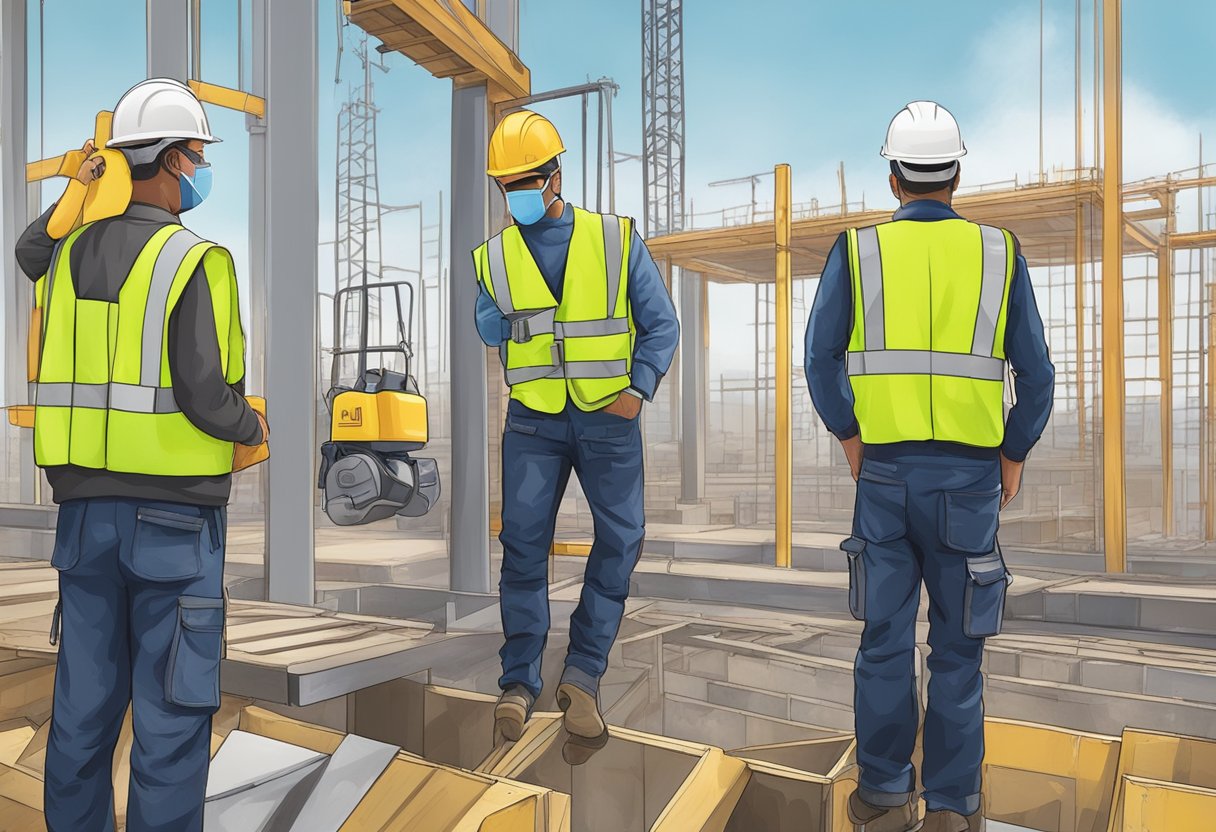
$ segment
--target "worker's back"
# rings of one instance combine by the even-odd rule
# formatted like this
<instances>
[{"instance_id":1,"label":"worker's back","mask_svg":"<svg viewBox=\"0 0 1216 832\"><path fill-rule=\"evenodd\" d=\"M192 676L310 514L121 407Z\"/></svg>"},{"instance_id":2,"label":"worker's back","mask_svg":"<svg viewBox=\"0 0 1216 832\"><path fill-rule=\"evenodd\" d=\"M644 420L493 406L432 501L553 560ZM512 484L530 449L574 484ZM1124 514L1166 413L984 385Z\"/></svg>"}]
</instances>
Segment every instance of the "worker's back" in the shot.
<instances>
[{"instance_id":1,"label":"worker's back","mask_svg":"<svg viewBox=\"0 0 1216 832\"><path fill-rule=\"evenodd\" d=\"M849 261L852 278L853 318L848 348L848 371L863 443L882 444L913 440L940 440L984 447L999 447L1003 436L1004 336L1009 288L1015 260L1015 244L1008 231L955 218L929 222L901 220L848 231Z\"/></svg>"}]
</instances>

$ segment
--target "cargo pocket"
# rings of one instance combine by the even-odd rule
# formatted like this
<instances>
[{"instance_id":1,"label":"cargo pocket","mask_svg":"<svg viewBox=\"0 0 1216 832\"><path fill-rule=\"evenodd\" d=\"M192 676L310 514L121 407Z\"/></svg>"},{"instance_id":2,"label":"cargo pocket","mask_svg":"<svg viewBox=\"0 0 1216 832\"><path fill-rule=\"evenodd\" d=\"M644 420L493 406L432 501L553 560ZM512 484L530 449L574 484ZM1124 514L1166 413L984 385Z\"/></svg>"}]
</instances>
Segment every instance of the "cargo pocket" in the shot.
<instances>
[{"instance_id":1,"label":"cargo pocket","mask_svg":"<svg viewBox=\"0 0 1216 832\"><path fill-rule=\"evenodd\" d=\"M964 634L972 638L986 638L999 634L1002 628L1007 587L1012 578L1007 571L998 545L990 553L966 558L967 578L964 605Z\"/></svg>"},{"instance_id":2,"label":"cargo pocket","mask_svg":"<svg viewBox=\"0 0 1216 832\"><path fill-rule=\"evenodd\" d=\"M867 472L864 467L857 484L854 518L854 535L872 543L884 543L903 538L906 533L906 485L902 481L885 479Z\"/></svg>"},{"instance_id":3,"label":"cargo pocket","mask_svg":"<svg viewBox=\"0 0 1216 832\"><path fill-rule=\"evenodd\" d=\"M958 551L976 554L993 553L998 524L1001 490L999 484L995 490L980 492L945 492L945 515L943 541L947 546Z\"/></svg>"},{"instance_id":4,"label":"cargo pocket","mask_svg":"<svg viewBox=\"0 0 1216 832\"><path fill-rule=\"evenodd\" d=\"M850 612L855 619L864 621L866 606L866 571L863 556L866 546L866 541L858 537L848 537L839 546L847 554L849 581L849 606Z\"/></svg>"},{"instance_id":5,"label":"cargo pocket","mask_svg":"<svg viewBox=\"0 0 1216 832\"><path fill-rule=\"evenodd\" d=\"M183 596L178 599L178 617L166 668L165 697L168 702L183 707L216 709L220 702L219 671L223 648L224 626L224 600L220 598L206 598Z\"/></svg>"},{"instance_id":6,"label":"cargo pocket","mask_svg":"<svg viewBox=\"0 0 1216 832\"><path fill-rule=\"evenodd\" d=\"M134 539L131 547L129 568L140 578L154 582L169 582L186 580L197 577L201 570L201 555L202 535L206 522L202 516L141 506L137 511Z\"/></svg>"},{"instance_id":7,"label":"cargo pocket","mask_svg":"<svg viewBox=\"0 0 1216 832\"><path fill-rule=\"evenodd\" d=\"M76 566L80 558L82 544L83 524L88 503L82 500L72 500L60 505L56 520L56 531L53 551L50 563L52 567L61 572L68 571Z\"/></svg>"},{"instance_id":8,"label":"cargo pocket","mask_svg":"<svg viewBox=\"0 0 1216 832\"><path fill-rule=\"evenodd\" d=\"M640 448L640 434L637 421L620 418L615 418L612 423L588 425L581 428L578 435L578 441L584 452L590 456L603 457L626 453L636 453Z\"/></svg>"}]
</instances>

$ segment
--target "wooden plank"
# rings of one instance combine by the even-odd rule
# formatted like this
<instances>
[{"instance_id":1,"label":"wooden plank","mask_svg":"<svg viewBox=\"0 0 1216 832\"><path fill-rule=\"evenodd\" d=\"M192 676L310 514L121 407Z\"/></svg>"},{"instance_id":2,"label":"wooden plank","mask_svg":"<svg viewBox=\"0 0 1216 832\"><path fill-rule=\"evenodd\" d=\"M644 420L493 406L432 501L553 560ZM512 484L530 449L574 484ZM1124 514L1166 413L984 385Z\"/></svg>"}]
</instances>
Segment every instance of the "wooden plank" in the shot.
<instances>
[{"instance_id":1,"label":"wooden plank","mask_svg":"<svg viewBox=\"0 0 1216 832\"><path fill-rule=\"evenodd\" d=\"M702 757L651 828L652 832L722 832L750 779L750 771L742 761L725 755L720 749L711 748Z\"/></svg>"},{"instance_id":2,"label":"wooden plank","mask_svg":"<svg viewBox=\"0 0 1216 832\"><path fill-rule=\"evenodd\" d=\"M338 748L344 736L341 732L292 719L259 707L251 706L242 709L240 717L240 730L326 754L331 754Z\"/></svg>"},{"instance_id":3,"label":"wooden plank","mask_svg":"<svg viewBox=\"0 0 1216 832\"><path fill-rule=\"evenodd\" d=\"M341 622L337 622L339 626L258 639L244 643L237 649L243 654L262 656L302 651L312 648L321 648L330 651L345 651L345 645L356 643L374 633L369 631L365 625L353 625L341 626ZM230 643L230 649L234 646Z\"/></svg>"},{"instance_id":4,"label":"wooden plank","mask_svg":"<svg viewBox=\"0 0 1216 832\"><path fill-rule=\"evenodd\" d=\"M392 0L391 5L401 12L403 17L418 24L425 32L435 37L435 42L420 43L401 51L413 60L418 60L418 50L428 50L420 53L423 60L435 54L431 47L438 43L449 53L485 77L490 86L498 88L509 97L524 97L530 93L530 74L528 68L490 30L478 17L461 3L436 3L431 0ZM372 5L353 3L349 20L372 34L375 29L382 36L387 34L382 25L391 4L379 3ZM375 12L376 18L367 17Z\"/></svg>"},{"instance_id":5,"label":"wooden plank","mask_svg":"<svg viewBox=\"0 0 1216 832\"><path fill-rule=\"evenodd\" d=\"M438 770L403 752L392 762L341 828L340 832L380 832L387 829L402 809L403 805L411 801L416 794Z\"/></svg>"}]
</instances>

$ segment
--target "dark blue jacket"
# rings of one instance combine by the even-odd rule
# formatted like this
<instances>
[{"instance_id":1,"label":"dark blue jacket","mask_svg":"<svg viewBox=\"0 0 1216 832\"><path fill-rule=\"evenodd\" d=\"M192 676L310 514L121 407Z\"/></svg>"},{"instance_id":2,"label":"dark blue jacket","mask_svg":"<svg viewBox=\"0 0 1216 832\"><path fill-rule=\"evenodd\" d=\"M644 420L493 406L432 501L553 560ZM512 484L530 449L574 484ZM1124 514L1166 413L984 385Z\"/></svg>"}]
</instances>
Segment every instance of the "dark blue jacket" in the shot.
<instances>
[{"instance_id":1,"label":"dark blue jacket","mask_svg":"<svg viewBox=\"0 0 1216 832\"><path fill-rule=\"evenodd\" d=\"M853 397L846 370L846 352L853 320L852 287L846 235L841 233L829 254L808 322L805 340L805 368L812 401L826 428L843 441L860 433L853 409ZM1023 461L1044 430L1052 408L1054 392L1054 373L1025 258L1018 251L1009 297L1004 346L1006 357L1014 374L1015 404L1008 414L1001 452L1012 461ZM885 457L919 452L996 456L996 449L979 449L944 441L928 440L869 447L867 453L879 448ZM894 215L895 220L933 221L961 218L949 205L933 200L917 200L902 207Z\"/></svg>"},{"instance_id":2,"label":"dark blue jacket","mask_svg":"<svg viewBox=\"0 0 1216 832\"><path fill-rule=\"evenodd\" d=\"M636 332L630 381L631 389L648 401L652 399L660 381L670 366L679 338L679 327L673 303L659 271L636 228L629 249L627 297ZM541 273L555 298L560 302L569 245L573 232L574 218L572 206L568 202L559 218L544 217L534 224L518 228ZM482 285L477 303L477 327L481 338L488 346L497 347L510 337L509 323Z\"/></svg>"}]
</instances>

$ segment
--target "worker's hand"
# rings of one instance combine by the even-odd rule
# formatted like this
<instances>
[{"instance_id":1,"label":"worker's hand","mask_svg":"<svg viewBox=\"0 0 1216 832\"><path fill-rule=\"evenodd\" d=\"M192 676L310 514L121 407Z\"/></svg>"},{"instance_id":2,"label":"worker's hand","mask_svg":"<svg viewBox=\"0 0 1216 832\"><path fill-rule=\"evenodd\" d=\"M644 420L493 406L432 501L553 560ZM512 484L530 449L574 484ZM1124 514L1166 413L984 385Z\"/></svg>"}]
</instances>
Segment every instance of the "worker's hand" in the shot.
<instances>
[{"instance_id":1,"label":"worker's hand","mask_svg":"<svg viewBox=\"0 0 1216 832\"><path fill-rule=\"evenodd\" d=\"M267 420L262 414L255 411L255 416L257 417L262 433L262 438L260 444L268 441L269 437L269 428Z\"/></svg>"},{"instance_id":2,"label":"worker's hand","mask_svg":"<svg viewBox=\"0 0 1216 832\"><path fill-rule=\"evenodd\" d=\"M602 412L609 413L628 419L633 419L639 415L642 404L642 400L636 396L627 392L622 391L619 395L617 399L610 404L602 408Z\"/></svg>"},{"instance_id":3,"label":"worker's hand","mask_svg":"<svg viewBox=\"0 0 1216 832\"><path fill-rule=\"evenodd\" d=\"M1001 453L1000 458L1002 492L1000 509L1002 509L1017 496L1020 491L1024 462L1014 462Z\"/></svg>"},{"instance_id":4,"label":"worker's hand","mask_svg":"<svg viewBox=\"0 0 1216 832\"><path fill-rule=\"evenodd\" d=\"M860 472L864 454L864 447L860 435L856 435L846 440L841 440L841 444L849 464L852 476L856 482L859 478Z\"/></svg>"},{"instance_id":5,"label":"worker's hand","mask_svg":"<svg viewBox=\"0 0 1216 832\"><path fill-rule=\"evenodd\" d=\"M96 150L93 140L88 140L81 150L85 157L78 170L75 179L87 185L99 178L105 173L105 162L103 158L89 158Z\"/></svg>"}]
</instances>

